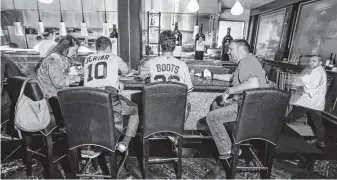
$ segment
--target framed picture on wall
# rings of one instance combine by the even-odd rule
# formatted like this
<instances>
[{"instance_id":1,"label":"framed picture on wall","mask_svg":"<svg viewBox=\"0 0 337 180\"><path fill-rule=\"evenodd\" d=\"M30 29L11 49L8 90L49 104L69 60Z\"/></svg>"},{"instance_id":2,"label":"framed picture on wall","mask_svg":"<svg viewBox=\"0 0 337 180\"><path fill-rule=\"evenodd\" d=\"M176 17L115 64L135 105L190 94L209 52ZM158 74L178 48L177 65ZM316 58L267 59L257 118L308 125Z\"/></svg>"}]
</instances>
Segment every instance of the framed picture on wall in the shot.
<instances>
[{"instance_id":1,"label":"framed picture on wall","mask_svg":"<svg viewBox=\"0 0 337 180\"><path fill-rule=\"evenodd\" d=\"M299 11L296 22L295 28L294 28L292 45L289 52L304 55L322 55L325 59L329 57L331 53L337 53L337 10L337 0L324 0L316 1L316 0L300 4Z\"/></svg>"},{"instance_id":2,"label":"framed picture on wall","mask_svg":"<svg viewBox=\"0 0 337 180\"><path fill-rule=\"evenodd\" d=\"M284 19L285 17L286 9L280 9L282 10L275 11L273 12L260 15L258 19L258 27L255 41L255 45L254 54L260 59L274 60L275 54L279 47L280 42L282 37Z\"/></svg>"}]
</instances>

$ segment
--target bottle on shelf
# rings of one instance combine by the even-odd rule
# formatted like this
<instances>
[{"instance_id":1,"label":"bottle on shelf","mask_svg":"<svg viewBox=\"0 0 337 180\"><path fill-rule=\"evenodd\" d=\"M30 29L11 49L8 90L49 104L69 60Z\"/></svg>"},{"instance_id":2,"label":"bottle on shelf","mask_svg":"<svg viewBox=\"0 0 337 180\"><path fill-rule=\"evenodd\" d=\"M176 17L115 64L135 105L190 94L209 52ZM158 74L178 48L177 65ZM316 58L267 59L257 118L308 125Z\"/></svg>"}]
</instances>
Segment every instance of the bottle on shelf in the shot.
<instances>
[{"instance_id":1,"label":"bottle on shelf","mask_svg":"<svg viewBox=\"0 0 337 180\"><path fill-rule=\"evenodd\" d=\"M173 32L176 39L175 40L175 44L176 46L173 52L173 56L176 58L181 59L182 45L182 33L179 31L178 26L178 22L175 22L175 27L174 32Z\"/></svg>"},{"instance_id":2,"label":"bottle on shelf","mask_svg":"<svg viewBox=\"0 0 337 180\"><path fill-rule=\"evenodd\" d=\"M228 53L229 47L230 44L233 39L231 35L230 34L231 29L229 26L227 29L227 35L223 38L222 45L222 56L221 60L224 61L229 61L229 57L227 53Z\"/></svg>"},{"instance_id":3,"label":"bottle on shelf","mask_svg":"<svg viewBox=\"0 0 337 180\"><path fill-rule=\"evenodd\" d=\"M116 29L116 24L113 24L113 28L112 32L111 32L109 37L111 41L112 45L112 53L116 55L118 55L118 33Z\"/></svg>"},{"instance_id":4,"label":"bottle on shelf","mask_svg":"<svg viewBox=\"0 0 337 180\"><path fill-rule=\"evenodd\" d=\"M337 54L336 53L334 58L333 59L332 64L335 68L337 66L336 57Z\"/></svg>"},{"instance_id":5,"label":"bottle on shelf","mask_svg":"<svg viewBox=\"0 0 337 180\"><path fill-rule=\"evenodd\" d=\"M332 59L333 53L331 53L330 58L325 61L325 68L328 69L331 61Z\"/></svg>"},{"instance_id":6,"label":"bottle on shelf","mask_svg":"<svg viewBox=\"0 0 337 180\"><path fill-rule=\"evenodd\" d=\"M195 60L203 60L204 53L205 49L205 36L202 31L203 25L202 23L199 28L199 32L196 36L195 41Z\"/></svg>"}]
</instances>

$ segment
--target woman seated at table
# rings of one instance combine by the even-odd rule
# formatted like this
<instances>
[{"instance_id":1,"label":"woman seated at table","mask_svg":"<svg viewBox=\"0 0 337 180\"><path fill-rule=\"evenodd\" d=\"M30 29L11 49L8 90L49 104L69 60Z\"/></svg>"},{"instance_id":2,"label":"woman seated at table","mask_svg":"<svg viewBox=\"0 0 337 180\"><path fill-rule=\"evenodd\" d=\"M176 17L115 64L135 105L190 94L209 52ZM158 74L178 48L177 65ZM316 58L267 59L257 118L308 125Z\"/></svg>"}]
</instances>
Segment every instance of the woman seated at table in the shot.
<instances>
[{"instance_id":1,"label":"woman seated at table","mask_svg":"<svg viewBox=\"0 0 337 180\"><path fill-rule=\"evenodd\" d=\"M80 82L81 79L80 76L71 76L69 75L71 64L72 66L73 59L76 55L80 44L80 41L70 35L66 35L60 40L56 46L51 49L46 57L38 64L37 69L37 76L38 82L45 96L45 97L49 98L57 95L57 91L69 86L70 85L77 82Z\"/></svg>"}]
</instances>

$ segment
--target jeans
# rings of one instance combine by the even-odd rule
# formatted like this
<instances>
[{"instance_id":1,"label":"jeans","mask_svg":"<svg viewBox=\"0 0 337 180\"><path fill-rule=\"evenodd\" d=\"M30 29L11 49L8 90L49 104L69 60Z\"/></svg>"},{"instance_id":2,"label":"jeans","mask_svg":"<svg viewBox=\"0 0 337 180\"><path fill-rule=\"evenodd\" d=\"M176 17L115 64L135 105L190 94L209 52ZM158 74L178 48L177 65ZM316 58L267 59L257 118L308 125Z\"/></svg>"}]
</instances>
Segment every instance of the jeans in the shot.
<instances>
[{"instance_id":1,"label":"jeans","mask_svg":"<svg viewBox=\"0 0 337 180\"><path fill-rule=\"evenodd\" d=\"M323 121L320 115L320 111L310 109L298 106L294 106L292 110L288 115L286 119L286 122L292 122L306 114L308 119L308 123L313 129L316 137L318 141L323 142L324 140L325 133L325 129L323 123Z\"/></svg>"},{"instance_id":2,"label":"jeans","mask_svg":"<svg viewBox=\"0 0 337 180\"><path fill-rule=\"evenodd\" d=\"M222 96L218 96L212 104L211 106L211 110L207 115L206 120L212 135L215 143L219 152L220 156L226 155L230 153L231 152L232 144L231 140L228 134L224 125L224 123L229 122L236 121L237 114L238 110L238 102L234 101L224 106L220 104L221 100L222 100Z\"/></svg>"},{"instance_id":3,"label":"jeans","mask_svg":"<svg viewBox=\"0 0 337 180\"><path fill-rule=\"evenodd\" d=\"M124 118L128 118L128 123L126 129L125 135L131 137L135 137L139 122L138 107L138 105L127 98L123 96L118 94L118 90L112 87L105 87L105 90L107 90L111 92L112 96L112 103L113 107L114 115L115 126L118 131L123 134L124 124Z\"/></svg>"}]
</instances>

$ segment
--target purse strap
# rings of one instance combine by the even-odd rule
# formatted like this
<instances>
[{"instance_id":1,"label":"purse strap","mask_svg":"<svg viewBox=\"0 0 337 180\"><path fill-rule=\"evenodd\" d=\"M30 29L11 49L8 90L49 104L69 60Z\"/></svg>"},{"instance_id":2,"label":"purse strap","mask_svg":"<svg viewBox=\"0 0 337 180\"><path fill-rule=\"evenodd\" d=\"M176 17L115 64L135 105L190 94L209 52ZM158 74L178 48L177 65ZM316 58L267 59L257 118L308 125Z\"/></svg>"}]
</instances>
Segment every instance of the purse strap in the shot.
<instances>
[{"instance_id":1,"label":"purse strap","mask_svg":"<svg viewBox=\"0 0 337 180\"><path fill-rule=\"evenodd\" d=\"M22 97L27 83L31 80L34 80L32 79L26 79L23 83L23 85L22 85L18 99L18 102L20 98L21 100L21 96Z\"/></svg>"}]
</instances>

